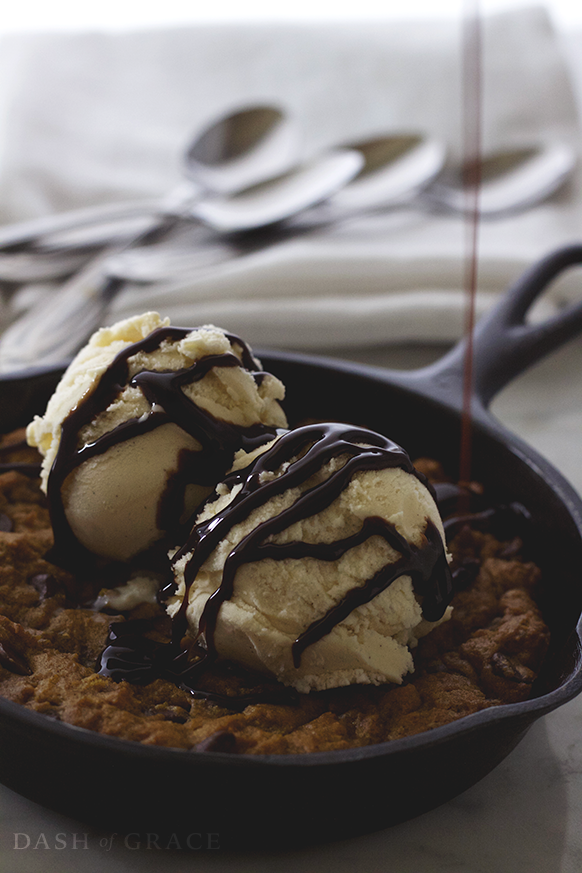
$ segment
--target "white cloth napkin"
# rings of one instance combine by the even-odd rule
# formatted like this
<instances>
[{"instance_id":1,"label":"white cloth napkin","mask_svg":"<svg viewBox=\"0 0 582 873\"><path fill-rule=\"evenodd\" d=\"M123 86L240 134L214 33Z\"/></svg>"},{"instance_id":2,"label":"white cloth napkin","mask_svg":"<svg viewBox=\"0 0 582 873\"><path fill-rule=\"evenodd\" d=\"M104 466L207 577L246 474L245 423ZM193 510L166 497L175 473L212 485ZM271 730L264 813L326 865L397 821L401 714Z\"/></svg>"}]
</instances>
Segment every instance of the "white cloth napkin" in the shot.
<instances>
[{"instance_id":1,"label":"white cloth napkin","mask_svg":"<svg viewBox=\"0 0 582 873\"><path fill-rule=\"evenodd\" d=\"M128 33L39 34L4 37L0 50L0 220L7 222L96 203L162 195L179 181L181 150L196 130L233 108L264 101L277 103L297 120L297 157L307 157L325 146L385 133L420 132L443 138L453 159L462 155L461 79L461 22L428 21L395 24L210 26ZM414 205L389 213L359 218L227 263L195 282L169 281L153 286L129 286L112 304L108 320L153 308L180 324L214 322L243 335L253 344L315 349L403 341L446 341L459 336L463 319L463 263L466 235L462 219L438 216ZM576 141L578 134L576 106L560 44L542 7L531 7L488 17L484 23L484 92L483 145L485 153L556 139ZM526 265L562 244L578 241L582 225L581 182L579 177L549 201L518 216L483 223L479 240L479 310L484 309ZM580 294L576 282L564 281L552 294L558 305Z\"/></svg>"}]
</instances>

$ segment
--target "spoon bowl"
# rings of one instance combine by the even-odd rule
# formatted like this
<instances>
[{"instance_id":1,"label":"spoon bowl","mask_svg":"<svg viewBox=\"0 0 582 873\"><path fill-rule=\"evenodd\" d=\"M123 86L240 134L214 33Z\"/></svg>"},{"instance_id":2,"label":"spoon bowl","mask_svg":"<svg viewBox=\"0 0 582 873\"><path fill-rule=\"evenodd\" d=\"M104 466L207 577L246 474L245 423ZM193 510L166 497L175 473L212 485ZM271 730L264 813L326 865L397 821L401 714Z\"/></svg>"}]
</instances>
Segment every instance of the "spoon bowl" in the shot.
<instances>
[{"instance_id":1,"label":"spoon bowl","mask_svg":"<svg viewBox=\"0 0 582 873\"><path fill-rule=\"evenodd\" d=\"M498 152L484 159L478 168L466 166L445 169L442 174L422 195L422 200L429 205L454 213L463 214L467 212L471 201L470 192L475 183L479 184L478 207L480 217L498 218L503 215L515 213L544 201L565 183L575 168L577 161L575 150L565 143L557 142L543 144L539 146ZM471 186L470 178L475 180Z\"/></svg>"},{"instance_id":2,"label":"spoon bowl","mask_svg":"<svg viewBox=\"0 0 582 873\"><path fill-rule=\"evenodd\" d=\"M331 197L326 205L331 216L347 215L378 208L387 208L404 204L416 196L430 184L442 170L446 156L446 148L440 141L415 134L379 137L347 145L361 154L364 162L360 173L340 191Z\"/></svg>"},{"instance_id":3,"label":"spoon bowl","mask_svg":"<svg viewBox=\"0 0 582 873\"><path fill-rule=\"evenodd\" d=\"M334 149L278 177L251 187L226 198L203 198L188 213L221 233L229 234L261 228L284 221L327 199L357 175L364 163L364 158L359 151L347 149Z\"/></svg>"},{"instance_id":4,"label":"spoon bowl","mask_svg":"<svg viewBox=\"0 0 582 873\"><path fill-rule=\"evenodd\" d=\"M279 108L268 106L252 106L238 111L213 124L197 137L186 151L184 159L184 172L190 180L202 186L203 190L224 194L242 190L281 173L291 166L297 147L296 128Z\"/></svg>"}]
</instances>

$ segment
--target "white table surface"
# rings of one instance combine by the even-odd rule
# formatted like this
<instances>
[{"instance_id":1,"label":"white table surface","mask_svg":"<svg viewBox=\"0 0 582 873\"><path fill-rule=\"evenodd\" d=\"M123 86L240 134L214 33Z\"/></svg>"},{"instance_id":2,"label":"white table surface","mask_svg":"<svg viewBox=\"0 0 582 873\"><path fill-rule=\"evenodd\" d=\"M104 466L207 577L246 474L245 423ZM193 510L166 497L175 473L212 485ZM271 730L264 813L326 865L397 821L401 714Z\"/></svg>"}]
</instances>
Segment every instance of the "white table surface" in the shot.
<instances>
[{"instance_id":1,"label":"white table surface","mask_svg":"<svg viewBox=\"0 0 582 873\"><path fill-rule=\"evenodd\" d=\"M283 854L260 852L234 854L215 849L204 853L147 848L132 835L97 832L82 824L46 810L0 786L0 869L16 873L94 873L97 869L111 873L183 872L187 870L238 873L384 873L389 870L398 873L579 873L582 867L582 696L537 722L514 752L482 781L451 802L412 821L368 836ZM582 494L582 339L574 341L515 381L494 403L493 408L500 419L552 461ZM370 363L391 366L417 366L435 357L434 348L391 348L351 352L350 357Z\"/></svg>"}]
</instances>

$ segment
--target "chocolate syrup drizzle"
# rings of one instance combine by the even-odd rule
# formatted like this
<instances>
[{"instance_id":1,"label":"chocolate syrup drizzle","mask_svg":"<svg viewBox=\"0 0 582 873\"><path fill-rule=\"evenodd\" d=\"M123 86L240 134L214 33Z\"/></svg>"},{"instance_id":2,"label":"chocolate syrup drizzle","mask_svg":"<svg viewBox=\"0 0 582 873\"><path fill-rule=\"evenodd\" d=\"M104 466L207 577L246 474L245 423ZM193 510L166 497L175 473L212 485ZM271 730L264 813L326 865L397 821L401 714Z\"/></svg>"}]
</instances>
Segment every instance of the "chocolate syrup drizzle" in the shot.
<instances>
[{"instance_id":1,"label":"chocolate syrup drizzle","mask_svg":"<svg viewBox=\"0 0 582 873\"><path fill-rule=\"evenodd\" d=\"M501 555L509 557L523 548L527 551L531 548L531 541L535 529L531 514L524 505L518 502L490 504L483 496L465 485L460 485L448 482L438 482L433 485L438 508L443 520L443 526L448 544L465 528L493 534L499 541L508 541ZM452 571L453 586L455 592L462 590L472 584L480 571L481 563L478 559L467 556Z\"/></svg>"},{"instance_id":2,"label":"chocolate syrup drizzle","mask_svg":"<svg viewBox=\"0 0 582 873\"><path fill-rule=\"evenodd\" d=\"M202 445L202 451L182 453L180 476L182 484L194 483L213 487L230 467L236 451L241 448L249 451L274 437L277 432L276 428L260 424L243 427L218 419L189 399L181 388L204 378L212 369L242 367L250 371L258 386L266 375L257 370L258 365L245 343L234 335L226 334L230 342L241 350L241 360L233 353L206 356L189 367L177 370L158 371L144 370L129 379L129 359L140 352L152 353L166 341L179 341L188 335L192 328L160 327L140 341L129 346L118 354L93 388L69 414L62 424L59 448L48 479L48 496L55 541L52 559L60 563L75 564L86 554L76 539L67 520L62 499L62 488L69 474L87 460L104 453L113 446L151 431L167 423L175 423ZM147 414L128 420L89 443L79 446L79 433L110 405L128 385L139 388L151 406ZM160 528L167 531L176 529L181 501L162 499L158 511Z\"/></svg>"},{"instance_id":3,"label":"chocolate syrup drizzle","mask_svg":"<svg viewBox=\"0 0 582 873\"><path fill-rule=\"evenodd\" d=\"M217 657L214 639L220 605L232 597L237 570L244 564L268 558L275 560L311 558L334 562L355 546L374 536L380 536L400 554L400 559L384 567L358 587L351 590L323 616L314 621L295 641L292 648L294 664L298 667L305 649L327 634L357 607L370 601L402 575L411 575L416 592L423 598L422 610L425 618L434 622L442 616L452 596L452 582L440 534L434 524L427 519L424 541L419 547L410 544L391 523L381 517L368 517L358 533L332 543L268 542L270 538L296 522L310 517L326 508L340 495L357 471L400 467L426 484L423 476L416 471L405 451L386 437L364 429L336 423L317 424L297 428L288 432L244 469L230 474L224 481L228 488L241 487L232 502L218 515L193 527L188 540L172 559L174 566L184 555L190 555L185 567L185 592L174 622L175 640L181 639L186 632L189 592L202 565L233 527L274 497L303 484L334 457L345 457L345 463L326 479L303 492L293 504L275 516L259 524L232 549L225 563L221 584L208 599L200 619L196 644L200 668ZM277 478L265 478L263 474L274 473L291 460Z\"/></svg>"}]
</instances>

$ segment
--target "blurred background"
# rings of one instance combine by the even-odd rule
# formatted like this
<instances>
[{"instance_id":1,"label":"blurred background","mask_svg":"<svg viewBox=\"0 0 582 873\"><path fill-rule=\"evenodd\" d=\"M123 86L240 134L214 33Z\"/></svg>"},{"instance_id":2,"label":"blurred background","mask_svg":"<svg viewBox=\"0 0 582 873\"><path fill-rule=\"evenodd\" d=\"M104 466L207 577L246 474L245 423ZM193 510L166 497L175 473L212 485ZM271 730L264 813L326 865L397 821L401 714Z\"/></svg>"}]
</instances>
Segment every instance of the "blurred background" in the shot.
<instances>
[{"instance_id":1,"label":"blurred background","mask_svg":"<svg viewBox=\"0 0 582 873\"><path fill-rule=\"evenodd\" d=\"M483 215L479 235L478 314L486 310L517 275L546 252L578 240L582 219L579 116L582 103L582 5L565 0L540 3L523 0L383 0L296 0L292 3L167 0L163 3L104 0L97 4L29 1L4 8L0 23L0 231L0 326L0 369L15 368L27 342L37 355L51 317L57 331L72 300L86 309L96 296L83 285L94 267L123 274L124 283L97 316L102 323L146 309L160 309L177 323L219 322L257 345L326 350L455 341L463 330L466 231L459 171L477 144L492 173L493 187L480 198L482 212L501 174L504 202L513 198L517 184L538 184L555 161L568 157L564 174L534 197ZM137 203L146 225L191 176L184 154L218 119L251 105L275 106L283 112L288 133L281 170L318 160L339 146L410 140L441 151L443 172L421 194L412 189L397 202L389 197L340 220L316 221L312 230L239 249L222 232L201 234L199 221L186 222L155 245L111 261L116 251L53 235L10 247L12 225L81 210ZM582 296L578 282L569 279L551 291L546 306L562 306ZM467 23L479 16L480 55L467 50ZM124 236L103 242L127 245L136 227L129 221ZM404 164L387 162L396 177Z\"/></svg>"},{"instance_id":2,"label":"blurred background","mask_svg":"<svg viewBox=\"0 0 582 873\"><path fill-rule=\"evenodd\" d=\"M54 30L93 27L118 28L163 26L208 21L307 20L347 20L382 19L459 15L462 8L462 0L411 0L405 4L390 0L332 0L298 0L274 4L265 0L247 0L243 3L233 0L214 0L212 4L190 0L167 0L163 4L136 0L102 0L97 4L76 3L69 0L54 0L50 5L40 0L30 0L11 5L3 11L0 27L2 31L42 29ZM566 26L582 22L582 7L574 0L548 0L545 4L560 25ZM482 0L480 5L483 13L528 5L524 0Z\"/></svg>"}]
</instances>

